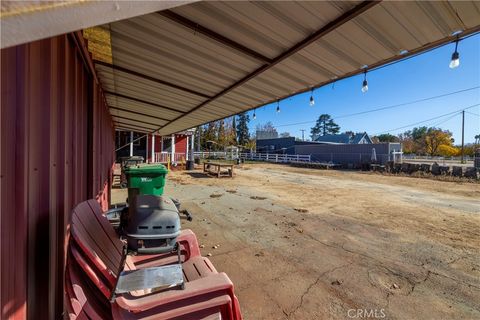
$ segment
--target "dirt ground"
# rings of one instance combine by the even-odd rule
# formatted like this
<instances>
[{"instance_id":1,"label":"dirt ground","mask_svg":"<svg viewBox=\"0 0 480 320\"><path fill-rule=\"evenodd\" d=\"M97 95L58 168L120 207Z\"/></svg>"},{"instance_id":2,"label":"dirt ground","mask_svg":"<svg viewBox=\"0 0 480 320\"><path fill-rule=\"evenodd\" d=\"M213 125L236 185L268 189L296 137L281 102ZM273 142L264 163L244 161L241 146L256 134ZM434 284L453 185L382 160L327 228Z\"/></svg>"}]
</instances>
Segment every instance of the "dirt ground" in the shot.
<instances>
[{"instance_id":1,"label":"dirt ground","mask_svg":"<svg viewBox=\"0 0 480 320\"><path fill-rule=\"evenodd\" d=\"M387 176L371 173L304 169L272 164L249 164L237 169L234 179L206 177L200 171L190 172L180 171L169 174L165 193L179 199L195 216L192 222L182 221L182 227L192 229L205 247L201 250L204 256L211 252L211 259L218 271L226 272L234 283L245 319L348 319L370 318L393 319L480 319L480 184L437 181L404 177ZM113 195L117 201L125 200L126 190L114 190Z\"/></svg>"}]
</instances>

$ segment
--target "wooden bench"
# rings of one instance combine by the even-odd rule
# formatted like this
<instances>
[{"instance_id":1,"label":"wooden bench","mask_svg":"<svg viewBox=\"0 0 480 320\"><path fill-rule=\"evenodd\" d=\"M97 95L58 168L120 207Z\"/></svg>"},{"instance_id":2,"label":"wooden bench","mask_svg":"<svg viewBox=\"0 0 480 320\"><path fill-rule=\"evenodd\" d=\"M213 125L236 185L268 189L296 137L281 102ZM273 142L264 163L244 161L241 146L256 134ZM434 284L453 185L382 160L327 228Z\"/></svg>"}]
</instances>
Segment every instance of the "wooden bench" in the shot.
<instances>
[{"instance_id":1,"label":"wooden bench","mask_svg":"<svg viewBox=\"0 0 480 320\"><path fill-rule=\"evenodd\" d=\"M203 172L216 175L218 177L225 176L229 177L233 177L233 169L234 165L233 164L221 163L208 162L204 162L203 167ZM225 169L226 167L226 170L222 170Z\"/></svg>"}]
</instances>

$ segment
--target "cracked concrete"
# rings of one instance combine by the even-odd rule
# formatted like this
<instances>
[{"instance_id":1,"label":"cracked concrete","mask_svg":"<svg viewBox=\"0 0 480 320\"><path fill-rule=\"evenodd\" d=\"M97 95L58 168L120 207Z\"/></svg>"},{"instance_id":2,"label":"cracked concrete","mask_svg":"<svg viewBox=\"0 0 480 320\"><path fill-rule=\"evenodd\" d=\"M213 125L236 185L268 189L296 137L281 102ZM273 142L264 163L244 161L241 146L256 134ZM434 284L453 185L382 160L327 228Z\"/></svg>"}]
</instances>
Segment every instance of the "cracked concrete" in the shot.
<instances>
[{"instance_id":1,"label":"cracked concrete","mask_svg":"<svg viewBox=\"0 0 480 320\"><path fill-rule=\"evenodd\" d=\"M169 175L165 192L179 199L194 216L194 222L182 221L182 228L192 228L203 247L202 254L212 253L210 258L218 270L226 272L234 283L245 319L346 319L349 309L385 309L386 319L480 319L480 215L475 210L475 204L480 205L480 184L446 182L352 172L308 170L268 164L256 164L237 169L234 179L199 178L199 173L194 177L185 172L175 172ZM125 190L114 190L113 196L122 201L126 196ZM224 194L218 198L211 198L210 194ZM217 244L222 245L214 251L211 247Z\"/></svg>"}]
</instances>

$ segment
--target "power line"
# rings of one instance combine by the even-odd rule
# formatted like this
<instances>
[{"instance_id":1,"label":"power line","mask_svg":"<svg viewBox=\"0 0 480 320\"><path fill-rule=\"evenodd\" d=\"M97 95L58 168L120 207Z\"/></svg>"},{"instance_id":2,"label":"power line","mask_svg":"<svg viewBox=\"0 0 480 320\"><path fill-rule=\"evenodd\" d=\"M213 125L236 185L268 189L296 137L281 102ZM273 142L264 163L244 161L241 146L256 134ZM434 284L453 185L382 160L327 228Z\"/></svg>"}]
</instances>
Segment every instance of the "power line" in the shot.
<instances>
[{"instance_id":1,"label":"power line","mask_svg":"<svg viewBox=\"0 0 480 320\"><path fill-rule=\"evenodd\" d=\"M474 116L480 117L480 114L473 113L468 111L465 112L471 115L475 115Z\"/></svg>"},{"instance_id":2,"label":"power line","mask_svg":"<svg viewBox=\"0 0 480 320\"><path fill-rule=\"evenodd\" d=\"M477 86L469 88L460 90L439 95L429 97L415 100L398 104L386 106L354 113L333 117L333 119L337 119L349 117L359 115L390 109L403 106L436 99L456 94L478 89L480 88L480 86ZM301 122L288 124L278 125L275 127L280 127L298 125L313 123L317 121L304 121L306 122Z\"/></svg>"},{"instance_id":3,"label":"power line","mask_svg":"<svg viewBox=\"0 0 480 320\"><path fill-rule=\"evenodd\" d=\"M461 112L459 112L446 119L432 125L432 127L436 127L444 123L445 123L461 114Z\"/></svg>"},{"instance_id":4,"label":"power line","mask_svg":"<svg viewBox=\"0 0 480 320\"><path fill-rule=\"evenodd\" d=\"M474 87L457 91L432 97L420 99L410 102L393 105L374 109L347 115L341 116L336 117L336 119L342 118L369 113L398 107L411 104L428 101L431 100L456 94L469 91L480 88L480 86L475 86L477 87Z\"/></svg>"},{"instance_id":5,"label":"power line","mask_svg":"<svg viewBox=\"0 0 480 320\"><path fill-rule=\"evenodd\" d=\"M400 127L394 129L388 130L374 134L374 135L385 134L383 133L388 133L402 129L408 128L413 126L427 122L445 117L454 114L456 115L459 112L473 108L477 106L480 106L480 102L479 104L475 104L465 108L463 108L444 114L428 119L417 122Z\"/></svg>"}]
</instances>

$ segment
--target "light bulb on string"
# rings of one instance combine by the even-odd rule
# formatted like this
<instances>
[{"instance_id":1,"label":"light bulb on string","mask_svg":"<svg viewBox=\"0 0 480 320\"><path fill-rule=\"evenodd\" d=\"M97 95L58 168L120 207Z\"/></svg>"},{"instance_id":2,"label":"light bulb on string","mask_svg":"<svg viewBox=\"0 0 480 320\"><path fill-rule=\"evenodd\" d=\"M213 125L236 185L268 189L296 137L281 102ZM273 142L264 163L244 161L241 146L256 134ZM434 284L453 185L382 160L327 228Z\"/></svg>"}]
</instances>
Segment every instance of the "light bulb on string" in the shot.
<instances>
[{"instance_id":1,"label":"light bulb on string","mask_svg":"<svg viewBox=\"0 0 480 320\"><path fill-rule=\"evenodd\" d=\"M280 110L279 101L277 101L277 105L276 112L279 113L280 113Z\"/></svg>"},{"instance_id":2,"label":"light bulb on string","mask_svg":"<svg viewBox=\"0 0 480 320\"><path fill-rule=\"evenodd\" d=\"M456 68L460 65L459 54L457 50L458 48L458 37L457 35L457 39L455 43L455 50L453 54L452 53L451 61L449 65L450 68L452 69Z\"/></svg>"},{"instance_id":3,"label":"light bulb on string","mask_svg":"<svg viewBox=\"0 0 480 320\"><path fill-rule=\"evenodd\" d=\"M312 108L315 104L315 103L313 95L313 91L314 91L312 87L311 92L311 94L309 104Z\"/></svg>"},{"instance_id":4,"label":"light bulb on string","mask_svg":"<svg viewBox=\"0 0 480 320\"><path fill-rule=\"evenodd\" d=\"M364 79L362 85L362 89L360 90L364 93L366 93L368 90L368 82L366 78L367 72L367 70L365 70L364 73Z\"/></svg>"},{"instance_id":5,"label":"light bulb on string","mask_svg":"<svg viewBox=\"0 0 480 320\"><path fill-rule=\"evenodd\" d=\"M253 115L253 119L256 120L256 109L254 109Z\"/></svg>"}]
</instances>

